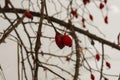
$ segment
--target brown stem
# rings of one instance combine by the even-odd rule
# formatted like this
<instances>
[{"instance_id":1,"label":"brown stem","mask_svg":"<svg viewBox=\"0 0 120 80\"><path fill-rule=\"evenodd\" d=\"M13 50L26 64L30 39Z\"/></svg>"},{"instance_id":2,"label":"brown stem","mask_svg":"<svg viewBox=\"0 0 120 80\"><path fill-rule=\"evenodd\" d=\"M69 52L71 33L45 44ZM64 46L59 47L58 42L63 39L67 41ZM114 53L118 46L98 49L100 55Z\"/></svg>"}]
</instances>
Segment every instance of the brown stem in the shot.
<instances>
[{"instance_id":1,"label":"brown stem","mask_svg":"<svg viewBox=\"0 0 120 80\"><path fill-rule=\"evenodd\" d=\"M20 56L19 51L20 53L19 48L19 44L17 40L17 66L18 76L18 80L20 80Z\"/></svg>"},{"instance_id":2,"label":"brown stem","mask_svg":"<svg viewBox=\"0 0 120 80\"><path fill-rule=\"evenodd\" d=\"M61 25L62 26L67 27L65 28L70 29L70 27L73 27L75 31L84 35L88 36L88 37L97 41L101 43L103 43L109 46L118 50L120 50L120 46L118 46L118 45L114 43L99 37L100 36L97 36L87 31L81 30L83 29L78 28L73 25L71 25L63 21L56 18L52 17L49 16L49 18L51 21ZM14 13L16 12L24 14L23 13L27 10L19 9L15 8L17 9L4 9L0 8L0 13L6 12L11 13L11 12ZM34 12L30 12L34 15L33 16L39 17L40 13ZM46 15L44 15L45 17L45 19L47 19Z\"/></svg>"},{"instance_id":3,"label":"brown stem","mask_svg":"<svg viewBox=\"0 0 120 80\"><path fill-rule=\"evenodd\" d=\"M102 80L103 74L103 70L104 58L104 44L102 42L102 57L101 68L100 75L100 79L98 80Z\"/></svg>"},{"instance_id":4,"label":"brown stem","mask_svg":"<svg viewBox=\"0 0 120 80\"><path fill-rule=\"evenodd\" d=\"M75 45L76 53L76 58L75 71L74 75L73 80L78 80L79 74L80 62L80 58L81 56L79 48L80 49L79 43L77 42L79 42L77 37L75 33L75 31L73 27L71 27L71 29L72 35L71 33L72 36L75 41Z\"/></svg>"},{"instance_id":5,"label":"brown stem","mask_svg":"<svg viewBox=\"0 0 120 80\"><path fill-rule=\"evenodd\" d=\"M38 67L39 69L38 62L38 53L41 46L40 35L42 27L42 23L44 18L44 12L45 0L42 0L41 5L41 11L39 12L41 12L39 25L38 28L37 34L37 38L35 46L35 54L34 67L34 80L38 80Z\"/></svg>"},{"instance_id":6,"label":"brown stem","mask_svg":"<svg viewBox=\"0 0 120 80\"><path fill-rule=\"evenodd\" d=\"M5 0L5 4L4 8L9 8L8 3L9 5L9 0Z\"/></svg>"}]
</instances>

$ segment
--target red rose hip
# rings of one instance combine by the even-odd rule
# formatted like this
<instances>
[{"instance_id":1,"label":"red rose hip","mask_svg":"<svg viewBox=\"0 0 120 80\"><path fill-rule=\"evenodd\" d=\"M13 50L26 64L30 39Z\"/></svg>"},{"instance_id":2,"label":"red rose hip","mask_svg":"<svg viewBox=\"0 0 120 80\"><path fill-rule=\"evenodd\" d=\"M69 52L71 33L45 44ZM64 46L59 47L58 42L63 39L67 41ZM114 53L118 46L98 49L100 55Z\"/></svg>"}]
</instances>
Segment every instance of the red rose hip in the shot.
<instances>
[{"instance_id":1,"label":"red rose hip","mask_svg":"<svg viewBox=\"0 0 120 80\"><path fill-rule=\"evenodd\" d=\"M61 49L64 47L63 40L62 41L63 35L57 32L56 31L55 40L55 41L58 47Z\"/></svg>"},{"instance_id":2,"label":"red rose hip","mask_svg":"<svg viewBox=\"0 0 120 80\"><path fill-rule=\"evenodd\" d=\"M63 41L64 45L71 47L72 45L72 40L68 35L67 36L65 32L63 36Z\"/></svg>"}]
</instances>

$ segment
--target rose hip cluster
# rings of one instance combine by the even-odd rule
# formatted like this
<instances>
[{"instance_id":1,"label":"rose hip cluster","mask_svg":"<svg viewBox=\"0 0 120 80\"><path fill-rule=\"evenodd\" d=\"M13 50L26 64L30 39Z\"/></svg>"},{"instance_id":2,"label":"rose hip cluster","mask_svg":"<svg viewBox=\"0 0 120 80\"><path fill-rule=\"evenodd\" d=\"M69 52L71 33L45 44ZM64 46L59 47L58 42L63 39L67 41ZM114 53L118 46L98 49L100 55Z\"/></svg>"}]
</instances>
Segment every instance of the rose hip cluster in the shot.
<instances>
[{"instance_id":1,"label":"rose hip cluster","mask_svg":"<svg viewBox=\"0 0 120 80\"><path fill-rule=\"evenodd\" d=\"M65 48L63 47L67 46L71 47L72 45L72 40L68 35L67 36L65 32L64 35L63 35L58 32L56 32L55 39L55 41L57 45L60 49Z\"/></svg>"}]
</instances>

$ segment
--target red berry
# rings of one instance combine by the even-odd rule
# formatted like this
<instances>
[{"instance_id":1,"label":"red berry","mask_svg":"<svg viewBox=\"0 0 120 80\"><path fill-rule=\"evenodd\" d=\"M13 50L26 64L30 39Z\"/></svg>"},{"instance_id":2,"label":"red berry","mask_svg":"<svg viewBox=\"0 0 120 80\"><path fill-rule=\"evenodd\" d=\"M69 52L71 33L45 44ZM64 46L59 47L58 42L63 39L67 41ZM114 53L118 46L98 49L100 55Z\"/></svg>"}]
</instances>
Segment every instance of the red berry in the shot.
<instances>
[{"instance_id":1,"label":"red berry","mask_svg":"<svg viewBox=\"0 0 120 80\"><path fill-rule=\"evenodd\" d=\"M104 4L102 3L100 3L99 8L102 9L104 8Z\"/></svg>"},{"instance_id":2,"label":"red berry","mask_svg":"<svg viewBox=\"0 0 120 80\"><path fill-rule=\"evenodd\" d=\"M109 68L111 68L111 66L109 62L106 62L106 66Z\"/></svg>"},{"instance_id":3,"label":"red berry","mask_svg":"<svg viewBox=\"0 0 120 80\"><path fill-rule=\"evenodd\" d=\"M71 47L72 45L72 39L67 35L65 34L67 33L64 33L63 40L64 45Z\"/></svg>"},{"instance_id":4,"label":"red berry","mask_svg":"<svg viewBox=\"0 0 120 80\"><path fill-rule=\"evenodd\" d=\"M86 26L87 25L83 24L83 28L86 28Z\"/></svg>"},{"instance_id":5,"label":"red berry","mask_svg":"<svg viewBox=\"0 0 120 80\"><path fill-rule=\"evenodd\" d=\"M91 21L93 21L93 17L90 13L89 17Z\"/></svg>"},{"instance_id":6,"label":"red berry","mask_svg":"<svg viewBox=\"0 0 120 80\"><path fill-rule=\"evenodd\" d=\"M91 76L91 80L95 80L95 77L92 73Z\"/></svg>"},{"instance_id":7,"label":"red berry","mask_svg":"<svg viewBox=\"0 0 120 80\"><path fill-rule=\"evenodd\" d=\"M26 17L32 19L33 19L33 15L28 11L26 11L25 14Z\"/></svg>"},{"instance_id":8,"label":"red berry","mask_svg":"<svg viewBox=\"0 0 120 80\"><path fill-rule=\"evenodd\" d=\"M96 56L95 56L97 61L99 61L100 60L100 56L97 52Z\"/></svg>"},{"instance_id":9,"label":"red berry","mask_svg":"<svg viewBox=\"0 0 120 80\"><path fill-rule=\"evenodd\" d=\"M107 15L104 19L104 21L107 25L108 23L108 17Z\"/></svg>"},{"instance_id":10,"label":"red berry","mask_svg":"<svg viewBox=\"0 0 120 80\"><path fill-rule=\"evenodd\" d=\"M107 2L107 0L104 0L105 5Z\"/></svg>"},{"instance_id":11,"label":"red berry","mask_svg":"<svg viewBox=\"0 0 120 80\"><path fill-rule=\"evenodd\" d=\"M63 35L57 32L55 36L55 41L58 47L61 49L64 47L63 40L62 41Z\"/></svg>"}]
</instances>

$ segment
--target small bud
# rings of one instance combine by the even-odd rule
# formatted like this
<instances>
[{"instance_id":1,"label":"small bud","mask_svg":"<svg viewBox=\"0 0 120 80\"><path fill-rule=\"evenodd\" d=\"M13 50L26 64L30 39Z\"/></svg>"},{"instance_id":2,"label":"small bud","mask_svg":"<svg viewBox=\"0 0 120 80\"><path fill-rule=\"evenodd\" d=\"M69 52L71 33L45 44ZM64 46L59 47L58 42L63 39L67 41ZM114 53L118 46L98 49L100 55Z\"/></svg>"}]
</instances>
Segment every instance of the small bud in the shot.
<instances>
[{"instance_id":1,"label":"small bud","mask_svg":"<svg viewBox=\"0 0 120 80\"><path fill-rule=\"evenodd\" d=\"M69 62L71 58L67 56L66 58L66 62L67 60Z\"/></svg>"},{"instance_id":2,"label":"small bud","mask_svg":"<svg viewBox=\"0 0 120 80\"><path fill-rule=\"evenodd\" d=\"M104 19L104 21L107 25L108 23L108 17L107 15Z\"/></svg>"},{"instance_id":3,"label":"small bud","mask_svg":"<svg viewBox=\"0 0 120 80\"><path fill-rule=\"evenodd\" d=\"M47 68L43 68L44 72L45 71L49 70Z\"/></svg>"},{"instance_id":4,"label":"small bud","mask_svg":"<svg viewBox=\"0 0 120 80\"><path fill-rule=\"evenodd\" d=\"M85 21L85 20L86 19L82 18L82 22L84 25Z\"/></svg>"},{"instance_id":5,"label":"small bud","mask_svg":"<svg viewBox=\"0 0 120 80\"><path fill-rule=\"evenodd\" d=\"M44 54L42 50L39 54L42 54L40 55L44 56Z\"/></svg>"},{"instance_id":6,"label":"small bud","mask_svg":"<svg viewBox=\"0 0 120 80\"><path fill-rule=\"evenodd\" d=\"M86 26L87 25L83 24L83 28L86 28Z\"/></svg>"},{"instance_id":7,"label":"small bud","mask_svg":"<svg viewBox=\"0 0 120 80\"><path fill-rule=\"evenodd\" d=\"M74 17L78 18L78 16L77 9L73 10L71 7L71 12L70 12Z\"/></svg>"},{"instance_id":8,"label":"small bud","mask_svg":"<svg viewBox=\"0 0 120 80\"><path fill-rule=\"evenodd\" d=\"M106 62L106 66L109 68L111 68L111 66L109 62Z\"/></svg>"},{"instance_id":9,"label":"small bud","mask_svg":"<svg viewBox=\"0 0 120 80\"><path fill-rule=\"evenodd\" d=\"M68 23L68 24L72 24L72 22L69 18Z\"/></svg>"},{"instance_id":10,"label":"small bud","mask_svg":"<svg viewBox=\"0 0 120 80\"><path fill-rule=\"evenodd\" d=\"M89 17L91 21L93 21L93 17L90 13Z\"/></svg>"},{"instance_id":11,"label":"small bud","mask_svg":"<svg viewBox=\"0 0 120 80\"><path fill-rule=\"evenodd\" d=\"M95 77L92 73L91 76L91 80L95 80Z\"/></svg>"},{"instance_id":12,"label":"small bud","mask_svg":"<svg viewBox=\"0 0 120 80\"><path fill-rule=\"evenodd\" d=\"M96 56L95 56L97 61L99 61L100 60L100 56L97 52Z\"/></svg>"},{"instance_id":13,"label":"small bud","mask_svg":"<svg viewBox=\"0 0 120 80\"><path fill-rule=\"evenodd\" d=\"M104 8L104 4L102 3L100 3L99 8L102 9Z\"/></svg>"},{"instance_id":14,"label":"small bud","mask_svg":"<svg viewBox=\"0 0 120 80\"><path fill-rule=\"evenodd\" d=\"M91 45L95 46L93 45L95 44L93 40L91 40Z\"/></svg>"},{"instance_id":15,"label":"small bud","mask_svg":"<svg viewBox=\"0 0 120 80\"><path fill-rule=\"evenodd\" d=\"M90 0L83 0L83 4L86 5L88 3L90 3Z\"/></svg>"},{"instance_id":16,"label":"small bud","mask_svg":"<svg viewBox=\"0 0 120 80\"><path fill-rule=\"evenodd\" d=\"M107 0L104 0L105 5L107 2Z\"/></svg>"}]
</instances>

